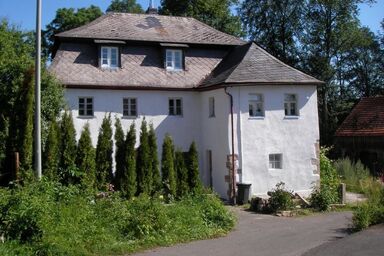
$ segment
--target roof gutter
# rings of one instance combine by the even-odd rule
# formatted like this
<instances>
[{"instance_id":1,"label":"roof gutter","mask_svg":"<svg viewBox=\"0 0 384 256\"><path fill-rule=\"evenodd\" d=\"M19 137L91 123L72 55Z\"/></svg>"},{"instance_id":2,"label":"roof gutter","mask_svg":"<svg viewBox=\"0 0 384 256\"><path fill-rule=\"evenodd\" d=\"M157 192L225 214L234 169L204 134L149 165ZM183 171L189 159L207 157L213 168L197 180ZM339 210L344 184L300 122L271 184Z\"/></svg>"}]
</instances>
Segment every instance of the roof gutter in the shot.
<instances>
[{"instance_id":1,"label":"roof gutter","mask_svg":"<svg viewBox=\"0 0 384 256\"><path fill-rule=\"evenodd\" d=\"M233 205L236 205L236 199L235 180L235 163L234 144L234 130L233 111L233 96L227 91L227 87L224 87L224 90L226 94L230 97L230 105L231 125L231 146L232 144L231 153L231 163L230 178L232 179L231 182L231 201Z\"/></svg>"}]
</instances>

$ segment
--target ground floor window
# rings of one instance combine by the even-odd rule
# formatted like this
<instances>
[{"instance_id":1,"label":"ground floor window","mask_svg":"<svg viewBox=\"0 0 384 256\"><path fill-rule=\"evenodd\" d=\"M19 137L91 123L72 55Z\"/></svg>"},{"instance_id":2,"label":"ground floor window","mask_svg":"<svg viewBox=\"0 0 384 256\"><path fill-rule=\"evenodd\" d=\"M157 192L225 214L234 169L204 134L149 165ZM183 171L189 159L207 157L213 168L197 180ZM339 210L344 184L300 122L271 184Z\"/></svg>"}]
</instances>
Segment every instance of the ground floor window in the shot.
<instances>
[{"instance_id":1,"label":"ground floor window","mask_svg":"<svg viewBox=\"0 0 384 256\"><path fill-rule=\"evenodd\" d=\"M137 117L137 99L135 98L124 98L123 101L123 116L126 117Z\"/></svg>"},{"instance_id":2,"label":"ground floor window","mask_svg":"<svg viewBox=\"0 0 384 256\"><path fill-rule=\"evenodd\" d=\"M89 97L79 97L79 116L93 116L93 98Z\"/></svg>"},{"instance_id":3,"label":"ground floor window","mask_svg":"<svg viewBox=\"0 0 384 256\"><path fill-rule=\"evenodd\" d=\"M282 169L282 154L269 154L269 168L272 169Z\"/></svg>"},{"instance_id":4,"label":"ground floor window","mask_svg":"<svg viewBox=\"0 0 384 256\"><path fill-rule=\"evenodd\" d=\"M169 115L178 116L182 116L182 99L180 98L169 98Z\"/></svg>"}]
</instances>

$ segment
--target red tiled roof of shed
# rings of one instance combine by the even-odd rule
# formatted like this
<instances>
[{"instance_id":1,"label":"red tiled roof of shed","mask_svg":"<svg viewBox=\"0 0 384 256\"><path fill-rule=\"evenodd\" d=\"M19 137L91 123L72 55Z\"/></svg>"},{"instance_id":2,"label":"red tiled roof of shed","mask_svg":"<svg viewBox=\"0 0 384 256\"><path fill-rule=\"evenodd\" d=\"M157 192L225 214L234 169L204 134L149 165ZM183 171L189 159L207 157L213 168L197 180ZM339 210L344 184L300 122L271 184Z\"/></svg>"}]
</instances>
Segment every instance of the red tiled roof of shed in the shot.
<instances>
[{"instance_id":1,"label":"red tiled roof of shed","mask_svg":"<svg viewBox=\"0 0 384 256\"><path fill-rule=\"evenodd\" d=\"M384 96L379 96L375 97L364 98L356 105L352 111L337 130L335 136L338 137L359 137L384 136Z\"/></svg>"}]
</instances>

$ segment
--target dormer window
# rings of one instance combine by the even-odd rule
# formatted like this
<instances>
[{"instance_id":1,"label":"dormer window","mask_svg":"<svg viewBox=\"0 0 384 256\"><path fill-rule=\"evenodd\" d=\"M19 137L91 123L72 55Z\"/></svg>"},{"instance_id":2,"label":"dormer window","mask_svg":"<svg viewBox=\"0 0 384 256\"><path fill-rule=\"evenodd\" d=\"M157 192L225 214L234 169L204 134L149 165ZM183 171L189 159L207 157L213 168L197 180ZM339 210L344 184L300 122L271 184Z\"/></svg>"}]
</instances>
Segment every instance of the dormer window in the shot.
<instances>
[{"instance_id":1,"label":"dormer window","mask_svg":"<svg viewBox=\"0 0 384 256\"><path fill-rule=\"evenodd\" d=\"M183 69L183 59L182 61L183 55L182 50L176 49L166 49L166 69L170 71L179 71Z\"/></svg>"},{"instance_id":2,"label":"dormer window","mask_svg":"<svg viewBox=\"0 0 384 256\"><path fill-rule=\"evenodd\" d=\"M102 68L117 68L119 64L118 61L118 47L110 47L105 46L101 47L101 52L100 57L101 55L100 63Z\"/></svg>"}]
</instances>

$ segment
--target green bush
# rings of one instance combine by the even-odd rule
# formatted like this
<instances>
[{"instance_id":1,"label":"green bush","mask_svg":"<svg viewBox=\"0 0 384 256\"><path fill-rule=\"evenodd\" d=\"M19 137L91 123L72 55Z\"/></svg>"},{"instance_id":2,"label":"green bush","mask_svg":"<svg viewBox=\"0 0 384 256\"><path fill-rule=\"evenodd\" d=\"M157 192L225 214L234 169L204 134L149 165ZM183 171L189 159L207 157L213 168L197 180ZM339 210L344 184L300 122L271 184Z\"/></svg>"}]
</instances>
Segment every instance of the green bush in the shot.
<instances>
[{"instance_id":1,"label":"green bush","mask_svg":"<svg viewBox=\"0 0 384 256\"><path fill-rule=\"evenodd\" d=\"M339 159L334 162L334 167L336 168L338 175L342 177L343 182L347 184L347 190L359 193L364 193L364 183L372 179L369 171L360 161L354 162L347 158L342 158L344 159Z\"/></svg>"},{"instance_id":2,"label":"green bush","mask_svg":"<svg viewBox=\"0 0 384 256\"><path fill-rule=\"evenodd\" d=\"M82 190L80 186L64 186L57 182L47 181L42 181L11 189L0 189L0 229L4 234L6 241L0 248L0 255L108 255L123 254L152 246L165 245L197 239L202 239L217 236L228 232L234 225L235 219L225 208L216 196L208 195L197 195L185 197L172 204L166 204L158 199L154 199L144 195L130 200L125 200L117 193L113 193L103 198L98 198L88 191Z\"/></svg>"},{"instance_id":3,"label":"green bush","mask_svg":"<svg viewBox=\"0 0 384 256\"><path fill-rule=\"evenodd\" d=\"M328 191L326 192L322 192L330 201L330 203L336 203L340 201L338 188L340 183L340 181L337 173L335 168L333 166L331 161L326 155L329 150L328 148L322 148L320 152L320 190L323 191Z\"/></svg>"},{"instance_id":4,"label":"green bush","mask_svg":"<svg viewBox=\"0 0 384 256\"><path fill-rule=\"evenodd\" d=\"M310 198L310 202L312 207L317 210L324 211L328 210L328 209L331 203L332 204L334 199L332 198L334 197L330 190L323 189L321 190L317 188L313 191Z\"/></svg>"},{"instance_id":5,"label":"green bush","mask_svg":"<svg viewBox=\"0 0 384 256\"><path fill-rule=\"evenodd\" d=\"M293 206L292 193L286 190L285 187L285 183L281 182L275 185L277 186L268 194L270 195L269 202L269 206L271 211L274 212L293 209Z\"/></svg>"}]
</instances>

